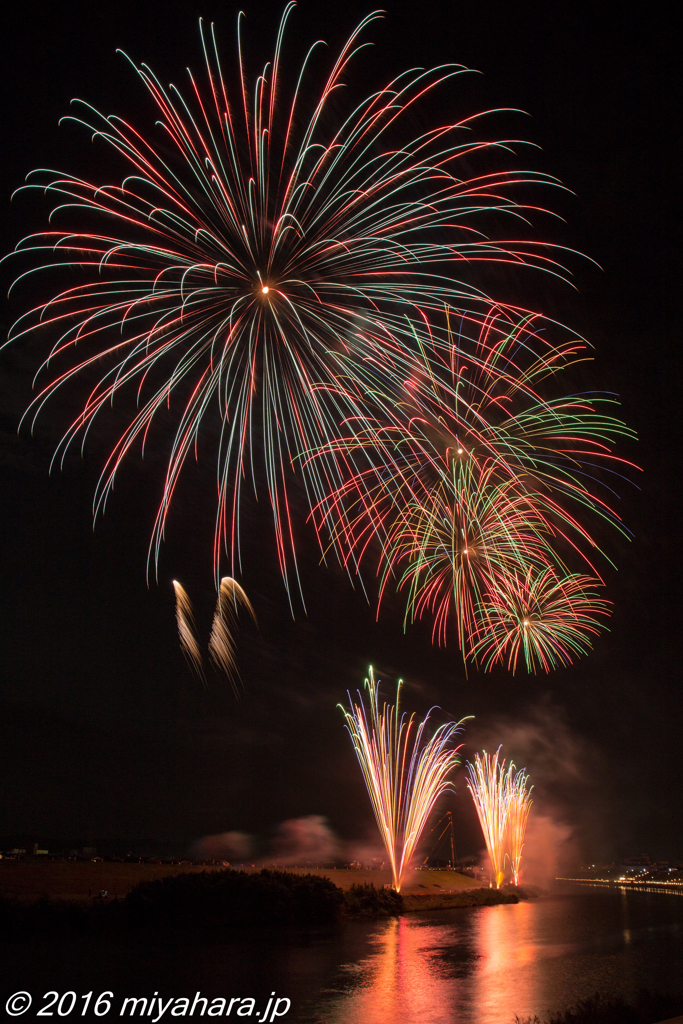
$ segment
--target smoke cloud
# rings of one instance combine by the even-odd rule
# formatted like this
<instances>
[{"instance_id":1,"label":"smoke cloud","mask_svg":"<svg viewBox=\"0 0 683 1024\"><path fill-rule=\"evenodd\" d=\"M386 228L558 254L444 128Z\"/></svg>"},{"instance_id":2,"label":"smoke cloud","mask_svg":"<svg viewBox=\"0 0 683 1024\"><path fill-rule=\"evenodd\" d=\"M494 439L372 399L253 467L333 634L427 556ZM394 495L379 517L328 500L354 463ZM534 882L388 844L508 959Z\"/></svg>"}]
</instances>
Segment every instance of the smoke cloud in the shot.
<instances>
[{"instance_id":1,"label":"smoke cloud","mask_svg":"<svg viewBox=\"0 0 683 1024\"><path fill-rule=\"evenodd\" d=\"M526 835L522 865L522 879L543 885L556 876L570 873L584 855L595 856L609 849L610 818L612 813L610 795L602 785L608 776L601 753L572 730L562 709L547 699L528 710L524 718L502 718L471 729L466 757L471 758L473 750L493 752L502 744L502 756L528 771L533 788L532 797L533 802Z\"/></svg>"},{"instance_id":2,"label":"smoke cloud","mask_svg":"<svg viewBox=\"0 0 683 1024\"><path fill-rule=\"evenodd\" d=\"M324 816L314 814L287 820L278 825L272 838L269 852L256 861L255 849L264 847L264 841L239 831L229 831L214 835L208 835L194 842L190 849L190 855L196 860L211 859L235 862L253 859L260 867L273 865L310 867L329 865L336 861L357 863L361 866L378 868L388 863L387 854L382 844L373 838L358 842L343 842L337 837Z\"/></svg>"},{"instance_id":3,"label":"smoke cloud","mask_svg":"<svg viewBox=\"0 0 683 1024\"><path fill-rule=\"evenodd\" d=\"M279 864L308 866L329 863L335 860L340 851L338 840L329 826L325 817L320 815L310 815L288 820L279 826L274 837L272 847L272 856L266 859L271 863L273 859Z\"/></svg>"},{"instance_id":4,"label":"smoke cloud","mask_svg":"<svg viewBox=\"0 0 683 1024\"><path fill-rule=\"evenodd\" d=\"M549 796L556 790L566 791L568 787L580 786L590 780L596 768L597 754L584 740L573 733L561 708L545 700L541 705L531 708L523 719L500 719L483 728L474 725L470 731L469 744L493 753L501 743L506 759L512 758L519 767L533 768L535 790Z\"/></svg>"},{"instance_id":5,"label":"smoke cloud","mask_svg":"<svg viewBox=\"0 0 683 1024\"><path fill-rule=\"evenodd\" d=\"M276 829L269 854L258 861L260 865L270 864L311 866L329 864L344 854L344 850L323 815L309 815L282 822ZM262 842L255 844L254 836L238 831L228 831L218 834L205 836L195 841L190 848L190 855L197 860L211 859L231 861L249 860L254 856L254 846L263 848Z\"/></svg>"},{"instance_id":6,"label":"smoke cloud","mask_svg":"<svg viewBox=\"0 0 683 1024\"><path fill-rule=\"evenodd\" d=\"M233 861L246 859L251 857L252 839L250 835L237 831L230 831L206 836L194 842L190 848L190 855L194 858L200 860L212 859Z\"/></svg>"},{"instance_id":7,"label":"smoke cloud","mask_svg":"<svg viewBox=\"0 0 683 1024\"><path fill-rule=\"evenodd\" d=\"M566 877L577 860L577 850L573 829L568 825L558 822L543 814L530 815L527 828L522 859L522 883L527 882L546 887L554 881L557 876Z\"/></svg>"},{"instance_id":8,"label":"smoke cloud","mask_svg":"<svg viewBox=\"0 0 683 1024\"><path fill-rule=\"evenodd\" d=\"M385 867L389 864L387 851L381 843L369 840L365 842L354 842L346 844L345 849L345 858L349 863L356 864L364 868L378 868L384 865Z\"/></svg>"}]
</instances>

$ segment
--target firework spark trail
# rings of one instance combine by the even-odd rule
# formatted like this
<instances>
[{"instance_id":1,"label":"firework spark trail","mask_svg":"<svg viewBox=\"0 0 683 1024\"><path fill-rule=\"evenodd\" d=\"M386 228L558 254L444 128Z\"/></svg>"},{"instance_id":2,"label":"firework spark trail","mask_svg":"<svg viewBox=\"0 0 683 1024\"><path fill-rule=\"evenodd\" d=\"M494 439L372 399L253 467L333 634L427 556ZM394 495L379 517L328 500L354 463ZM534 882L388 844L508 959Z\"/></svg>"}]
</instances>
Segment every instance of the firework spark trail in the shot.
<instances>
[{"instance_id":1,"label":"firework spark trail","mask_svg":"<svg viewBox=\"0 0 683 1024\"><path fill-rule=\"evenodd\" d=\"M176 600L176 617L181 648L190 666L200 679L204 680L203 660L197 634L197 629L192 605L187 593L181 584L174 579L173 583Z\"/></svg>"},{"instance_id":2,"label":"firework spark trail","mask_svg":"<svg viewBox=\"0 0 683 1024\"><path fill-rule=\"evenodd\" d=\"M54 455L58 462L77 438L84 442L96 419L118 395L135 396L136 407L106 462L95 497L95 515L104 508L122 461L133 446L156 443L153 427L164 409L176 429L149 555L157 563L170 504L188 457L216 460L217 503L214 561L217 582L224 548L234 571L239 562L242 490L249 475L256 487L260 457L272 509L279 562L287 588L296 568L290 476L300 470L311 506L325 509L365 457L362 443L354 454L334 449L342 424L386 453L385 417L405 383L420 378L419 350L428 351L446 306L481 326L490 322L492 301L468 275L486 263L533 267L564 276L551 245L490 237L473 225L479 212L526 218L534 209L513 198L516 185L558 183L543 174L487 168L467 179L460 166L512 144L472 140L473 117L407 138L400 119L433 89L467 70L458 65L402 74L352 108L335 130L327 109L363 45L361 35L378 14L365 17L344 46L327 80L317 92L307 78L312 47L288 103L283 69L285 29L294 4L286 6L280 25L273 61L248 85L240 40L236 94L223 71L213 31L201 30L208 86L190 77L190 98L162 85L145 64L134 68L157 107L162 141L113 116L106 117L84 103L77 121L128 165L129 174L117 184L92 183L67 174L43 170L29 186L58 197L52 219L65 227L27 237L17 251L44 264L23 274L71 272L71 284L17 321L12 339L47 330L53 346L45 365L53 374L28 411L31 419L72 380L85 377L88 397ZM514 352L487 363L492 379L509 373ZM449 363L456 349L442 339L428 361ZM485 432L486 422L471 404L470 417ZM220 440L212 448L210 422L217 423ZM528 461L542 444L527 440ZM477 352L468 354L470 367L486 358ZM543 414L550 423L556 412L551 404Z\"/></svg>"},{"instance_id":3,"label":"firework spark trail","mask_svg":"<svg viewBox=\"0 0 683 1024\"><path fill-rule=\"evenodd\" d=\"M507 850L510 862L513 884L519 886L522 854L527 823L532 802L530 794L534 786L528 787L529 778L524 768L512 775L513 766L511 763L508 775L508 814L507 837Z\"/></svg>"},{"instance_id":4,"label":"firework spark trail","mask_svg":"<svg viewBox=\"0 0 683 1024\"><path fill-rule=\"evenodd\" d=\"M396 704L380 706L378 686L371 667L365 683L369 698L369 714L359 691L357 704L350 700L350 710L342 707L346 722L365 780L380 833L390 861L394 888L400 893L402 879L432 810L439 797L452 787L448 777L452 769L459 763L458 750L451 745L464 720L440 726L428 740L424 734L430 715L417 725L413 714L408 718L399 712L400 680L397 687Z\"/></svg>"},{"instance_id":5,"label":"firework spark trail","mask_svg":"<svg viewBox=\"0 0 683 1024\"><path fill-rule=\"evenodd\" d=\"M252 605L240 584L230 577L224 577L221 581L209 644L210 655L217 668L222 671L237 691L237 681L239 677L236 658L236 635L238 627L238 614L240 606L246 609L256 624L256 616Z\"/></svg>"},{"instance_id":6,"label":"firework spark trail","mask_svg":"<svg viewBox=\"0 0 683 1024\"><path fill-rule=\"evenodd\" d=\"M475 753L474 764L467 762L469 778L467 783L473 798L483 833L492 869L491 885L499 888L503 881L508 828L510 797L509 775L512 764L505 775L505 761L499 762L500 746L495 755Z\"/></svg>"}]
</instances>

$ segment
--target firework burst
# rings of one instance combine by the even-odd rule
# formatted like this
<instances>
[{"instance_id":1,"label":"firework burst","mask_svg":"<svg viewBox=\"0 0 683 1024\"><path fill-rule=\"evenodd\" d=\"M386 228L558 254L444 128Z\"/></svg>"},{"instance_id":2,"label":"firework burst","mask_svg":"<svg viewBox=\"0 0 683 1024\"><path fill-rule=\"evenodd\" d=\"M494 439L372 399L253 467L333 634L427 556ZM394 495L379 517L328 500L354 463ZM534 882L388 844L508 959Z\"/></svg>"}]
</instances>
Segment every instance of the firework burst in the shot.
<instances>
[{"instance_id":1,"label":"firework burst","mask_svg":"<svg viewBox=\"0 0 683 1024\"><path fill-rule=\"evenodd\" d=\"M344 523L351 543L358 544L368 520L383 521L387 504L404 504L408 496L428 500L433 489L456 464L474 463L482 473L504 484L513 482L520 493L532 494L539 511L581 546L596 547L587 530L571 513L573 507L602 517L624 530L606 498L611 494L603 478L609 473L622 477L629 464L611 451L618 439L635 436L622 421L609 413L616 400L607 394L563 394L558 386L572 368L589 358L587 343L542 317L495 304L482 318L459 314L457 333L452 326L454 312L446 309L441 328L427 322L428 345L415 331L410 374L397 374L372 396L383 415L365 434L361 428L329 445L347 455L362 450L369 464L365 472L347 482L345 502L363 514Z\"/></svg>"},{"instance_id":2,"label":"firework burst","mask_svg":"<svg viewBox=\"0 0 683 1024\"><path fill-rule=\"evenodd\" d=\"M481 475L472 472L472 462L455 461L439 486L433 489L428 501L412 499L397 514L388 536L380 597L397 570L401 573L398 583L399 589L407 588L407 618L419 618L428 610L434 618L434 636L445 643L448 620L455 620L459 644L463 650L470 638L475 612L492 580L526 564L543 562L547 547L543 535L544 522L527 496L517 494L511 484L495 483L495 473Z\"/></svg>"},{"instance_id":3,"label":"firework burst","mask_svg":"<svg viewBox=\"0 0 683 1024\"><path fill-rule=\"evenodd\" d=\"M588 576L570 575L559 577L552 567L540 569L529 567L525 574L512 574L500 577L486 594L478 609L478 623L473 632L471 657L489 668L497 663L504 664L514 673L522 654L528 672L534 672L539 668L548 671L561 665L566 666L591 647L590 639L606 627L597 616L608 616L610 603L597 595L598 581Z\"/></svg>"},{"instance_id":4,"label":"firework burst","mask_svg":"<svg viewBox=\"0 0 683 1024\"><path fill-rule=\"evenodd\" d=\"M541 397L541 390L585 355L585 344L573 338L553 347L544 339L544 322L536 316L512 324L509 311L492 310L486 324L463 320L456 338L448 323L444 344L434 342L429 352L414 338L420 354L402 391L382 394L383 425L334 441L334 448L359 464L359 450L367 460L366 468L352 475L319 513L332 527L333 542L344 558L357 562L379 550L380 599L393 584L407 593L406 620L431 614L434 638L443 643L454 624L463 656L491 668L506 645L487 647L486 632L490 620L499 639L504 616L500 604L518 605L523 580L533 592L555 580L557 609L543 617L546 646L567 650L568 627L563 633L559 593L564 593L567 622L573 598L577 600L572 651L581 652L609 604L595 595L601 581L594 563L599 550L583 520L603 518L624 532L618 517L606 501L605 473L622 474L628 464L611 453L615 440L631 432L605 408L609 396ZM567 658L527 658L527 667L550 669ZM588 566L596 578L574 576L567 567L568 558Z\"/></svg>"},{"instance_id":5,"label":"firework burst","mask_svg":"<svg viewBox=\"0 0 683 1024\"><path fill-rule=\"evenodd\" d=\"M224 66L212 31L202 31L206 76L203 84L190 75L189 92L164 87L146 65L133 66L157 109L158 127L151 133L81 103L76 121L128 168L119 181L94 183L52 171L36 172L29 185L57 199L51 222L65 226L23 240L18 249L52 277L61 267L69 284L20 319L11 334L17 340L38 330L49 335L53 346L45 367L51 374L28 413L31 419L68 384L81 379L88 395L55 454L58 461L73 442L81 441L115 398L136 403L103 469L95 499L95 514L105 505L122 462L133 447L151 445L173 423L169 458L150 553L157 562L169 508L186 461L191 456L215 462L217 499L214 563L218 583L223 550L234 568L238 560L245 481L266 480L282 574L287 584L296 566L291 491L292 473L300 472L312 506L324 505L346 480L349 460L329 445L343 429L375 435L379 412L371 399L411 376L416 337L426 344L431 336L425 318L451 306L483 322L491 302L467 275L483 262L527 264L562 275L549 247L511 239L493 239L472 225L477 213L528 214L511 191L520 183L551 183L545 175L505 170L466 177L458 168L507 141L473 142L474 117L411 137L404 129L404 115L435 87L466 70L460 66L406 72L349 109L341 121L328 110L364 44L360 40L376 13L360 22L320 86L314 87L312 47L298 75L285 74L284 40L293 4L287 5L279 27L273 60L248 82L238 20L238 60ZM323 458L308 460L311 451L326 452Z\"/></svg>"},{"instance_id":6,"label":"firework burst","mask_svg":"<svg viewBox=\"0 0 683 1024\"><path fill-rule=\"evenodd\" d=\"M418 724L413 716L407 717L399 712L400 680L397 687L396 704L380 706L378 687L371 667L369 677L365 682L369 700L369 713L359 692L356 704L351 701L350 709L342 708L346 722L365 780L380 833L390 861L394 888L400 892L402 879L432 810L439 797L452 787L447 776L459 762L457 748L451 745L463 722L441 725L428 740L425 731L429 721L429 715Z\"/></svg>"}]
</instances>

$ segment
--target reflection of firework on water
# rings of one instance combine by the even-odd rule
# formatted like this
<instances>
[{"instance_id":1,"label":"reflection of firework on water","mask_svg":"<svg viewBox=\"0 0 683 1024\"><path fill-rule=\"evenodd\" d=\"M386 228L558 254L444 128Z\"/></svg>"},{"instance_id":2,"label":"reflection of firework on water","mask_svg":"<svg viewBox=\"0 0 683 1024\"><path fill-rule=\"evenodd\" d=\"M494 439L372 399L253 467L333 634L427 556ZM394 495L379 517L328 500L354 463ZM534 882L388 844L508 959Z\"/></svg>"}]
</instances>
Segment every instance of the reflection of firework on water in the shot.
<instances>
[{"instance_id":1,"label":"reflection of firework on water","mask_svg":"<svg viewBox=\"0 0 683 1024\"><path fill-rule=\"evenodd\" d=\"M509 856L513 885L519 885L522 854L527 823L532 801L530 795L532 787L528 787L529 777L523 769L512 775L513 766L511 763L508 775L508 788L509 794L508 803L507 850Z\"/></svg>"},{"instance_id":2,"label":"reflection of firework on water","mask_svg":"<svg viewBox=\"0 0 683 1024\"><path fill-rule=\"evenodd\" d=\"M479 167L469 180L460 166L509 143L472 141L473 118L407 137L401 117L435 87L466 70L459 66L407 71L354 106L340 121L328 108L344 94L341 86L361 45L360 34L377 15L362 20L317 91L308 77L312 50L288 95L283 45L291 3L281 21L273 60L249 85L240 42L238 59L225 74L212 31L202 33L206 66L206 84L190 79L189 99L162 84L144 64L135 69L157 108L159 132L150 135L82 103L79 122L128 166L123 182L105 185L48 170L30 185L58 197L52 221L65 227L26 238L18 251L40 259L51 277L59 267L71 273L67 287L21 319L12 332L16 339L38 330L52 332L53 347L47 363L55 373L31 406L31 416L75 377L82 378L88 398L55 453L58 459L119 394L137 402L104 467L95 501L96 512L104 507L122 460L135 445L151 445L170 422L174 435L151 550L157 559L170 504L187 457L213 460L217 465L216 579L224 546L234 566L239 553L242 492L246 476L256 480L261 459L272 508L279 559L285 582L295 565L289 475L298 466L313 506L325 502L345 481L349 457L330 446L342 429L372 437L387 410L373 404L375 393L392 409L412 378L416 342L427 346L433 333L427 319L442 317L445 303L483 324L491 307L480 282L456 279L484 263L528 264L562 276L549 247L518 240L491 240L485 230L507 212L514 218L533 209L517 203L509 190L517 184L553 182L542 174ZM493 376L507 373L508 356L492 369ZM496 211L475 230L474 217ZM452 359L448 344L442 343L442 362Z\"/></svg>"},{"instance_id":3,"label":"reflection of firework on water","mask_svg":"<svg viewBox=\"0 0 683 1024\"><path fill-rule=\"evenodd\" d=\"M238 615L240 606L246 609L256 624L256 616L250 601L242 587L232 578L224 577L221 581L209 644L209 652L217 668L224 673L236 690L239 676L236 658L236 638L238 627Z\"/></svg>"},{"instance_id":4,"label":"reflection of firework on water","mask_svg":"<svg viewBox=\"0 0 683 1024\"><path fill-rule=\"evenodd\" d=\"M176 617L181 648L190 666L200 678L204 679L202 655L197 635L197 629L192 605L187 593L181 584L174 579L173 583L176 600Z\"/></svg>"},{"instance_id":5,"label":"reflection of firework on water","mask_svg":"<svg viewBox=\"0 0 683 1024\"><path fill-rule=\"evenodd\" d=\"M390 860L394 888L400 892L402 878L437 799L452 786L447 777L458 762L458 749L451 746L462 722L441 725L428 740L424 734L430 715L417 725L413 714L408 718L399 712L400 680L395 705L384 704L380 711L378 687L371 667L369 678L365 682L369 696L369 716L359 692L357 704L352 702L350 710L342 708L370 796L379 830Z\"/></svg>"},{"instance_id":6,"label":"reflection of firework on water","mask_svg":"<svg viewBox=\"0 0 683 1024\"><path fill-rule=\"evenodd\" d=\"M559 577L553 568L537 569L530 566L525 574L516 572L501 576L492 585L479 605L477 625L473 634L472 656L489 668L496 663L504 663L514 672L522 652L528 672L539 667L547 671L560 665L567 665L591 647L589 635L597 635L604 626L595 616L608 614L609 603L596 595L597 580L586 576L570 575Z\"/></svg>"}]
</instances>

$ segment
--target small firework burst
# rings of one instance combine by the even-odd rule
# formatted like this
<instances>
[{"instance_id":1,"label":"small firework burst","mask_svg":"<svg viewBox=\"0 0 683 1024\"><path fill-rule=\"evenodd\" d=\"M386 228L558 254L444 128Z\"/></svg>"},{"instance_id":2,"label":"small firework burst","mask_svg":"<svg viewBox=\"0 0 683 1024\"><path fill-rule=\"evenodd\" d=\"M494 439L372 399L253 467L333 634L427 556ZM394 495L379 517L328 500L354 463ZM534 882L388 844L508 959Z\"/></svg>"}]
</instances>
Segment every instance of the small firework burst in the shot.
<instances>
[{"instance_id":1,"label":"small firework burst","mask_svg":"<svg viewBox=\"0 0 683 1024\"><path fill-rule=\"evenodd\" d=\"M246 609L256 624L255 611L246 593L239 583L230 577L224 577L220 584L208 648L210 658L219 674L225 676L237 694L239 677L237 661L237 638L240 608ZM192 604L183 586L178 581L173 581L176 600L176 616L181 648L193 670L202 681L206 683L202 650Z\"/></svg>"},{"instance_id":2,"label":"small firework burst","mask_svg":"<svg viewBox=\"0 0 683 1024\"><path fill-rule=\"evenodd\" d=\"M522 655L528 671L534 672L539 668L548 671L561 665L566 666L592 646L589 639L607 627L597 616L608 616L610 603L598 595L599 581L590 577L571 574L560 576L552 566L541 570L530 567L524 575L512 574L499 580L487 593L479 608L479 623L473 635L472 658L489 668L498 662L514 672Z\"/></svg>"},{"instance_id":3,"label":"small firework burst","mask_svg":"<svg viewBox=\"0 0 683 1024\"><path fill-rule=\"evenodd\" d=\"M174 580L173 584L176 600L176 618L181 649L191 668L202 680L204 679L203 662L193 607L189 597L182 584Z\"/></svg>"},{"instance_id":4,"label":"small firework burst","mask_svg":"<svg viewBox=\"0 0 683 1024\"><path fill-rule=\"evenodd\" d=\"M224 577L221 581L209 644L209 653L219 671L223 673L237 691L239 675L236 656L237 646L238 615L240 608L244 608L256 624L256 616L252 605L243 588L232 577Z\"/></svg>"}]
</instances>

